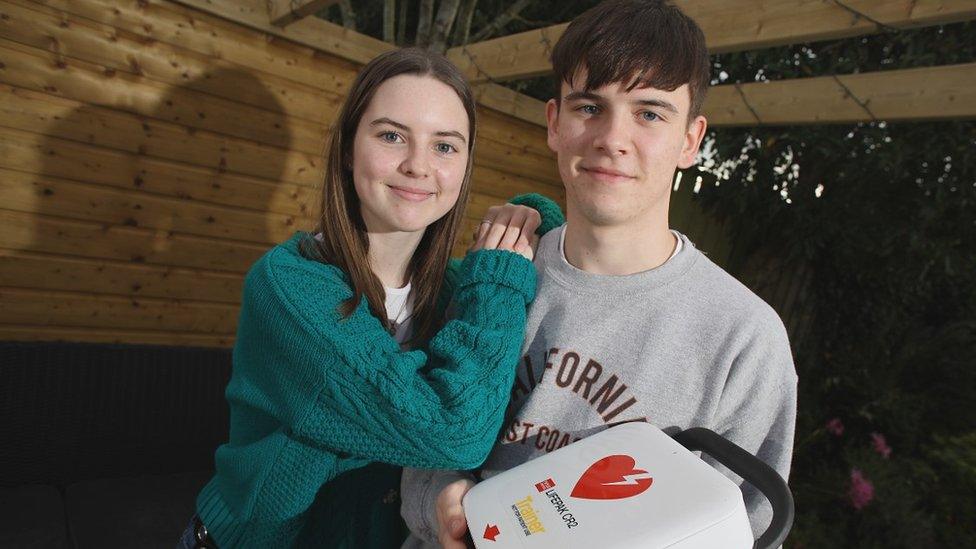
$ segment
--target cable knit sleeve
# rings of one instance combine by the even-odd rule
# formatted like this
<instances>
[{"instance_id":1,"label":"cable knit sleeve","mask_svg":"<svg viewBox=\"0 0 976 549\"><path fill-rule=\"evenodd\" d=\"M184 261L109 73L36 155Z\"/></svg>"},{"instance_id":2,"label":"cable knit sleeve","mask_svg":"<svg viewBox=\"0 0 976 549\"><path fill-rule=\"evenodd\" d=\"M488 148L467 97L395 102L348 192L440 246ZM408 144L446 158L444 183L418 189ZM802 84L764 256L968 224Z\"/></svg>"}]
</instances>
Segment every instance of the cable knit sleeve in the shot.
<instances>
[{"instance_id":1,"label":"cable knit sleeve","mask_svg":"<svg viewBox=\"0 0 976 549\"><path fill-rule=\"evenodd\" d=\"M524 332L527 304L535 297L535 271L533 265L521 256L507 251L483 250L469 254L458 269L454 297L455 316L431 339L426 351L402 351L376 318L371 315L364 299L353 314L343 320L337 311L339 304L353 294L333 267L304 260L279 249L277 258L271 254L263 270L247 280L262 297L260 317L274 324L265 331L265 346L272 346L276 363L266 366L293 373L287 376L293 392L303 393L305 404L290 424L291 436L335 452L369 460L426 468L471 468L480 464L488 454L502 421Z\"/></svg>"}]
</instances>

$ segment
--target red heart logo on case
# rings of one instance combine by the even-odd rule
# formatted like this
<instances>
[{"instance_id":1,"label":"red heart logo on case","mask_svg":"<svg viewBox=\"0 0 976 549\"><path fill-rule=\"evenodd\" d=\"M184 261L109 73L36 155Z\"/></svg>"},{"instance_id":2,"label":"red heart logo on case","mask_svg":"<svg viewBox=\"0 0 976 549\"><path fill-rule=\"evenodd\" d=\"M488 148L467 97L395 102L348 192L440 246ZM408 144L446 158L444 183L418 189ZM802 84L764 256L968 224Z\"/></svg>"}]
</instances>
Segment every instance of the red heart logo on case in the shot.
<instances>
[{"instance_id":1,"label":"red heart logo on case","mask_svg":"<svg viewBox=\"0 0 976 549\"><path fill-rule=\"evenodd\" d=\"M635 469L636 461L629 455L612 455L603 458L592 464L581 477L571 492L571 496L576 498L605 500L614 499L621 499L635 496L645 491L651 486L653 479L645 470Z\"/></svg>"}]
</instances>

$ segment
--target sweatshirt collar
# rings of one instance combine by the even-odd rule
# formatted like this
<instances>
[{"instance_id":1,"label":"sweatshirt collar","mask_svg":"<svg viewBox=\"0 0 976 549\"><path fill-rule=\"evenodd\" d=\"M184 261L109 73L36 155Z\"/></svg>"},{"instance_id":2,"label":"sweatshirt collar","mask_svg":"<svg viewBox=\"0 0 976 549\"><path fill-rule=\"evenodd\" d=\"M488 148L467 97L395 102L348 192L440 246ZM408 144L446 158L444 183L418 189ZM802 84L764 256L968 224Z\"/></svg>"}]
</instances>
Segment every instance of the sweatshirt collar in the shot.
<instances>
[{"instance_id":1,"label":"sweatshirt collar","mask_svg":"<svg viewBox=\"0 0 976 549\"><path fill-rule=\"evenodd\" d=\"M561 245L566 226L565 224L546 234L540 241L538 258L539 268L547 277L575 292L586 293L623 292L627 293L648 291L668 284L678 279L690 269L698 259L700 253L686 236L674 230L681 242L680 250L662 265L649 270L628 275L602 275L586 272L570 264L566 259Z\"/></svg>"}]
</instances>

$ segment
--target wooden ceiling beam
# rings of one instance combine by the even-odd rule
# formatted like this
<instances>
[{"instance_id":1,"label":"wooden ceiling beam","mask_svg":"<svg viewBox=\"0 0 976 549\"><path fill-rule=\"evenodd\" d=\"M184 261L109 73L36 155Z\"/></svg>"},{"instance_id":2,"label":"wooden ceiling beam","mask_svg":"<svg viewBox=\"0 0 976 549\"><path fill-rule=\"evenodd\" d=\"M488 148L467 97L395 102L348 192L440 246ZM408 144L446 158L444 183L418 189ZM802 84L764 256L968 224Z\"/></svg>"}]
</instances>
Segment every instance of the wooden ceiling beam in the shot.
<instances>
[{"instance_id":1,"label":"wooden ceiling beam","mask_svg":"<svg viewBox=\"0 0 976 549\"><path fill-rule=\"evenodd\" d=\"M284 27L288 25L313 14L334 4L338 3L338 0L267 0L271 26Z\"/></svg>"},{"instance_id":2,"label":"wooden ceiling beam","mask_svg":"<svg viewBox=\"0 0 976 549\"><path fill-rule=\"evenodd\" d=\"M851 123L881 120L892 122L976 118L976 67L976 63L819 77L716 86L709 90L703 110L711 127Z\"/></svg>"},{"instance_id":3,"label":"wooden ceiling beam","mask_svg":"<svg viewBox=\"0 0 976 549\"><path fill-rule=\"evenodd\" d=\"M976 64L946 66L743 84L739 86L722 85L711 88L704 110L712 126L843 123L873 120L920 120L976 117L976 93L968 83L976 80ZM317 18L306 18L284 28L271 26L263 0L176 0L181 3L267 33L294 41L360 64L395 46ZM918 0L914 1L848 0L846 5L864 12L885 25L919 26L976 18L976 3L971 0ZM691 14L693 5L708 6L733 28L737 26L731 18L735 13L748 12L742 4L754 3L762 6L751 12L753 40L783 40L782 5L791 5L791 14L812 13L802 10L833 9L838 6L832 2L800 2L796 0L742 0L729 3L737 9L721 11L727 3L705 0L677 0ZM544 102L492 83L474 85L475 95L481 105L540 126L545 126ZM846 12L846 36L878 31L878 25ZM834 19L834 35L824 35L824 22L812 19L805 26L808 36L816 35L819 40L838 36L840 24ZM554 43L559 34L541 29L530 33L544 33L545 42ZM724 47L731 51L731 39L726 39ZM520 35L514 35L497 40L507 40Z\"/></svg>"},{"instance_id":4,"label":"wooden ceiling beam","mask_svg":"<svg viewBox=\"0 0 976 549\"><path fill-rule=\"evenodd\" d=\"M976 3L972 0L850 0L840 1L778 0L674 0L676 4L702 27L710 53L741 51L796 43L835 39L875 33L888 28L907 29L976 19ZM447 51L448 57L461 68L472 82L499 81L537 76L550 73L550 51L569 24L565 23L454 48Z\"/></svg>"},{"instance_id":5,"label":"wooden ceiling beam","mask_svg":"<svg viewBox=\"0 0 976 549\"><path fill-rule=\"evenodd\" d=\"M315 17L301 19L283 28L271 24L268 17L267 8L263 0L173 0L178 3L227 20L325 52L358 64L364 64L381 53L395 48L396 46ZM493 83L484 83L474 87L476 97L480 105L540 126L545 126L544 102L538 100Z\"/></svg>"},{"instance_id":6,"label":"wooden ceiling beam","mask_svg":"<svg viewBox=\"0 0 976 549\"><path fill-rule=\"evenodd\" d=\"M268 7L264 0L174 0L175 2L224 19L334 55L340 58L360 64L364 64L381 53L395 48L395 46L316 17L303 18L285 27L279 27L271 24L268 13Z\"/></svg>"}]
</instances>

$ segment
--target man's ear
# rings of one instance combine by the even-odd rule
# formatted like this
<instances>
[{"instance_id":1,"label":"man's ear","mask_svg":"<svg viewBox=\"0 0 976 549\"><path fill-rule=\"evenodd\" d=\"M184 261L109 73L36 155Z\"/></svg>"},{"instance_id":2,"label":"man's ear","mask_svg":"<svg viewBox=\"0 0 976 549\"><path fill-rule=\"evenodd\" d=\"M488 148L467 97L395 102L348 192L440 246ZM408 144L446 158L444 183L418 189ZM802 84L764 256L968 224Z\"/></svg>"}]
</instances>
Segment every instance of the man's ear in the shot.
<instances>
[{"instance_id":1,"label":"man's ear","mask_svg":"<svg viewBox=\"0 0 976 549\"><path fill-rule=\"evenodd\" d=\"M555 99L550 99L546 104L547 136L547 143L549 147L553 152L557 152L555 145L555 139L557 139L558 131L558 123L559 105Z\"/></svg>"},{"instance_id":2,"label":"man's ear","mask_svg":"<svg viewBox=\"0 0 976 549\"><path fill-rule=\"evenodd\" d=\"M689 122L686 131L684 138L684 142L678 164L679 169L686 169L694 165L700 146L707 129L707 119L703 116L699 115Z\"/></svg>"}]
</instances>

